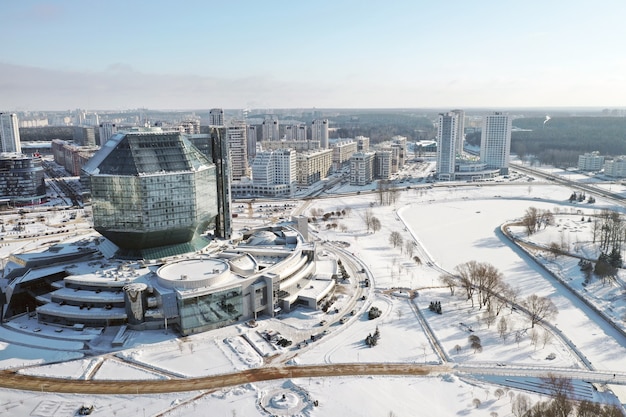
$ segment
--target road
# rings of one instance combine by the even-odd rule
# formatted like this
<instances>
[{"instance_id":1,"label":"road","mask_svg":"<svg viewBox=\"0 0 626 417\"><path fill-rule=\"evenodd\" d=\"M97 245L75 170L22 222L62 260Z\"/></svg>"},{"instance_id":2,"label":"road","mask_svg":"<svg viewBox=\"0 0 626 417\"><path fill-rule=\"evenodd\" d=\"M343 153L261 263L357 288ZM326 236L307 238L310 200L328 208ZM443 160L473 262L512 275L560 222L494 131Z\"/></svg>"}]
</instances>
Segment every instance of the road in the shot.
<instances>
[{"instance_id":1,"label":"road","mask_svg":"<svg viewBox=\"0 0 626 417\"><path fill-rule=\"evenodd\" d=\"M575 369L515 368L481 364L457 366L444 365L421 365L410 363L361 363L357 364L332 364L289 366L275 366L256 368L239 372L194 378L161 380L128 380L124 381L104 380L81 380L50 378L18 374L14 371L0 371L0 387L21 390L82 394L152 394L197 391L208 391L255 382L266 381L289 378L311 378L357 376L408 376L417 377L442 374L446 373L538 378L545 377L548 372L567 378L605 384L626 385L626 374L614 374L606 372Z\"/></svg>"},{"instance_id":2,"label":"road","mask_svg":"<svg viewBox=\"0 0 626 417\"><path fill-rule=\"evenodd\" d=\"M320 365L265 367L252 369L239 372L195 378L162 380L119 381L107 380L79 380L51 378L17 374L13 371L0 371L0 387L23 390L83 394L150 394L204 390L212 390L254 382L265 381L287 378L354 376L360 375L371 376L395 375L402 376L424 376L434 374L450 372L451 368L443 365L430 366L426 365L406 364L368 363L370 364L326 364Z\"/></svg>"}]
</instances>

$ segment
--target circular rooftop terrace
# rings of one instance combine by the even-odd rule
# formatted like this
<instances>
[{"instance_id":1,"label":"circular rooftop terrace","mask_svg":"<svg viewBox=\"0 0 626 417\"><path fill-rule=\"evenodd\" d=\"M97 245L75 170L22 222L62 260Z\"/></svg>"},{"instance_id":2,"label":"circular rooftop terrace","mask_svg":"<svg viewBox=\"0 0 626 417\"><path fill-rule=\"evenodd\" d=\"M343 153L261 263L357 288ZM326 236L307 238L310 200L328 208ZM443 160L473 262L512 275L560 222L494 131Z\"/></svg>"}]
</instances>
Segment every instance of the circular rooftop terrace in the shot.
<instances>
[{"instance_id":1,"label":"circular rooftop terrace","mask_svg":"<svg viewBox=\"0 0 626 417\"><path fill-rule=\"evenodd\" d=\"M231 274L228 263L222 260L205 258L194 258L166 264L157 270L158 281L161 286L168 288L196 289L218 285L230 278Z\"/></svg>"}]
</instances>

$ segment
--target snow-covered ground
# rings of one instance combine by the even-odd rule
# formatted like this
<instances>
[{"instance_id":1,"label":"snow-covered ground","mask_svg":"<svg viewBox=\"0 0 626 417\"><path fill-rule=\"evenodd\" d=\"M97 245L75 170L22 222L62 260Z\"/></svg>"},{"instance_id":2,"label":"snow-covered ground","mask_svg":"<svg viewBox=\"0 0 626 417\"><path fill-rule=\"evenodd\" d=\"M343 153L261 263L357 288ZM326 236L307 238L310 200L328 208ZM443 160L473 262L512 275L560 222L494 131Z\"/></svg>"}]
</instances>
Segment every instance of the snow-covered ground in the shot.
<instances>
[{"instance_id":1,"label":"snow-covered ground","mask_svg":"<svg viewBox=\"0 0 626 417\"><path fill-rule=\"evenodd\" d=\"M259 366L269 359L276 365L283 357L293 364L374 363L441 363L441 358L422 328L421 314L452 363L491 367L506 364L506 368L584 369L581 355L597 369L626 374L626 343L623 337L593 315L581 301L499 232L500 224L522 217L529 206L566 212L570 216L558 216L559 225L541 231L532 240L548 243L566 233L571 245L585 251L588 229L577 219L609 205L600 199L592 206L566 203L571 190L554 185L522 183L480 187L475 185L409 189L401 192L395 206L379 206L375 193L321 199L299 204L306 215L312 210L347 212L330 218L339 226L328 229L323 221L312 224L319 245L326 245L329 252L354 254L367 269L372 281L367 300L350 304L350 297L358 288L357 282L345 283L345 294L335 303L341 313L324 313L301 309L277 319L260 319L258 329L238 325L177 340L163 331L132 334L127 350L94 358L82 358L62 364L40 365L36 363L66 360L56 351L21 347L7 342L0 345L0 368L18 368L26 364L34 365L20 371L29 374L70 378L114 379L156 379L219 374ZM506 386L497 378L478 379L448 373L426 377L383 377L297 378L245 385L207 394L198 392L139 396L78 396L47 393L44 385L40 392L0 391L0 414L5 410L13 415L64 416L84 403L96 405L96 415L134 416L149 415L189 416L220 415L257 416L277 415L326 416L332 415L395 416L431 415L512 416L510 399L522 393L537 402L542 396ZM472 307L458 291L453 295L439 280L442 270L452 271L456 265L472 260L490 263L501 271L507 283L520 290L520 299L532 294L550 297L557 306L556 333L548 327L537 330L551 335L531 344L528 318L508 307L501 313L508 323L509 335L502 339L494 324L488 326L480 309ZM607 306L606 298L620 299L617 287L603 290L597 282L588 287L601 305L616 309L618 317L623 306L617 302ZM294 341L294 345L285 349L262 345L258 333L271 329ZM269 220L253 207L242 207L237 221L241 226ZM551 265L561 265L575 287L581 275L563 258L550 259ZM295 344L321 331L320 320L328 320L327 335L299 350ZM416 241L410 254L404 245L394 248L388 240L393 231L400 233L404 241ZM368 232L364 219L366 209L381 220L381 231ZM364 339L378 327L381 337L377 347L366 347ZM468 340L469 333L480 336L483 351L471 350ZM374 305L383 312L380 318L368 321L366 311ZM430 301L441 301L442 315L427 310ZM506 389L506 395L498 399L496 389ZM342 325L337 320L345 315L350 318ZM517 330L524 335L517 341L513 335ZM407 296L409 289L417 291L413 299ZM256 218L246 220L247 211ZM523 238L521 229L512 231ZM355 272L350 280L359 279Z\"/></svg>"}]
</instances>

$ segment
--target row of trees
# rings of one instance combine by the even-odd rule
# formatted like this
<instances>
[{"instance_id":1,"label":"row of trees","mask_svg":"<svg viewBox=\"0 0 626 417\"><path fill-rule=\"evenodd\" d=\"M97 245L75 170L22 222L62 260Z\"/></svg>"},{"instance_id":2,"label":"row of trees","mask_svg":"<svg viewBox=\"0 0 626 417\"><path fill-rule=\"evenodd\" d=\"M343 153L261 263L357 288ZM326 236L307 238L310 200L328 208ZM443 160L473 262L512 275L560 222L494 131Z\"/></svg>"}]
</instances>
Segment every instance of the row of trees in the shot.
<instances>
[{"instance_id":1,"label":"row of trees","mask_svg":"<svg viewBox=\"0 0 626 417\"><path fill-rule=\"evenodd\" d=\"M511 401L512 412L515 417L624 417L622 412L616 405L604 405L586 400L576 401L572 400L573 386L571 380L549 373L546 378L542 378L542 385L549 391L551 398L547 400L539 402L533 405L529 397L524 394L520 394Z\"/></svg>"},{"instance_id":2,"label":"row of trees","mask_svg":"<svg viewBox=\"0 0 626 417\"><path fill-rule=\"evenodd\" d=\"M491 264L478 262L474 260L455 266L456 275L442 275L439 279L450 289L451 295L455 295L455 290L460 287L465 293L466 299L472 303L472 308L477 305L479 309L485 308L485 315L490 318L489 326L494 322L495 318L508 303L513 307L518 297L518 292L504 281L502 273ZM548 298L539 296L533 293L519 303L528 313L532 328L543 320L550 320L556 316L558 310L552 301Z\"/></svg>"},{"instance_id":3,"label":"row of trees","mask_svg":"<svg viewBox=\"0 0 626 417\"><path fill-rule=\"evenodd\" d=\"M396 203L399 196L399 189L394 187L391 181L387 180L380 180L377 184L377 191L378 201L381 206L388 206Z\"/></svg>"}]
</instances>

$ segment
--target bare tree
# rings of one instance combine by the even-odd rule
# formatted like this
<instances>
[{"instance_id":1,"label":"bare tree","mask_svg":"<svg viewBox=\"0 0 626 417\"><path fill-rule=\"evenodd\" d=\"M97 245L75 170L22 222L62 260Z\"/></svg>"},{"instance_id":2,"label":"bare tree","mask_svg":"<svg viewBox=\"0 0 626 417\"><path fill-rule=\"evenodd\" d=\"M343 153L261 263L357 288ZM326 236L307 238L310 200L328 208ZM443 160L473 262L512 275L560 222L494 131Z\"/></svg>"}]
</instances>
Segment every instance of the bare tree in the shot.
<instances>
[{"instance_id":1,"label":"bare tree","mask_svg":"<svg viewBox=\"0 0 626 417\"><path fill-rule=\"evenodd\" d=\"M376 217L372 217L371 222L371 227L374 233L380 230L381 228L381 224L380 220Z\"/></svg>"},{"instance_id":2,"label":"bare tree","mask_svg":"<svg viewBox=\"0 0 626 417\"><path fill-rule=\"evenodd\" d=\"M573 410L574 406L571 396L573 391L573 386L570 379L559 376L552 373L548 373L546 378L542 378L543 383L549 390L552 396L553 400L550 408L555 411L554 415L558 417L566 417L570 415Z\"/></svg>"},{"instance_id":3,"label":"bare tree","mask_svg":"<svg viewBox=\"0 0 626 417\"><path fill-rule=\"evenodd\" d=\"M512 412L515 417L522 417L530 410L531 406L531 402L530 398L526 395L522 394L518 394L515 398L512 403Z\"/></svg>"},{"instance_id":4,"label":"bare tree","mask_svg":"<svg viewBox=\"0 0 626 417\"><path fill-rule=\"evenodd\" d=\"M539 338L539 333L536 329L532 328L530 332L530 340L531 344L535 346L535 351L537 348L537 346Z\"/></svg>"},{"instance_id":5,"label":"bare tree","mask_svg":"<svg viewBox=\"0 0 626 417\"><path fill-rule=\"evenodd\" d=\"M537 229L538 222L539 218L539 212L537 208L533 207L529 207L526 211L522 219L522 223L526 229L527 234L530 235L534 233Z\"/></svg>"},{"instance_id":6,"label":"bare tree","mask_svg":"<svg viewBox=\"0 0 626 417\"><path fill-rule=\"evenodd\" d=\"M447 275L441 275L439 278L442 283L449 288L450 291L450 295L454 295L456 286L457 286L457 282L455 278L453 276Z\"/></svg>"},{"instance_id":7,"label":"bare tree","mask_svg":"<svg viewBox=\"0 0 626 417\"><path fill-rule=\"evenodd\" d=\"M467 300L471 300L472 304L472 307L474 307L474 295L475 287L473 281L474 270L477 263L476 261L470 261L463 264L457 265L455 269L459 276L462 288L465 290Z\"/></svg>"},{"instance_id":8,"label":"bare tree","mask_svg":"<svg viewBox=\"0 0 626 417\"><path fill-rule=\"evenodd\" d=\"M547 250L548 250L553 256L555 260L558 256L562 254L562 244L553 241L549 243ZM563 236L562 234L561 237Z\"/></svg>"},{"instance_id":9,"label":"bare tree","mask_svg":"<svg viewBox=\"0 0 626 417\"><path fill-rule=\"evenodd\" d=\"M503 281L500 282L495 290L498 295L494 300L495 314L499 315L501 311L507 304L509 302L513 303L513 300L515 297L514 291L510 285Z\"/></svg>"},{"instance_id":10,"label":"bare tree","mask_svg":"<svg viewBox=\"0 0 626 417\"><path fill-rule=\"evenodd\" d=\"M405 243L405 250L409 258L411 258L413 255L415 249L415 245L414 244L411 240L407 240Z\"/></svg>"},{"instance_id":11,"label":"bare tree","mask_svg":"<svg viewBox=\"0 0 626 417\"><path fill-rule=\"evenodd\" d=\"M601 415L601 405L595 402L590 401L586 400L582 400L579 404L577 410L576 417L597 417Z\"/></svg>"},{"instance_id":12,"label":"bare tree","mask_svg":"<svg viewBox=\"0 0 626 417\"><path fill-rule=\"evenodd\" d=\"M393 246L395 248L398 246L402 246L403 242L403 239L401 235L398 231L392 231L389 237L389 241Z\"/></svg>"},{"instance_id":13,"label":"bare tree","mask_svg":"<svg viewBox=\"0 0 626 417\"><path fill-rule=\"evenodd\" d=\"M489 310L487 310L482 314L482 319L489 329L491 325L495 323L496 319L496 316L493 311Z\"/></svg>"},{"instance_id":14,"label":"bare tree","mask_svg":"<svg viewBox=\"0 0 626 417\"><path fill-rule=\"evenodd\" d=\"M494 391L494 395L498 400L505 395L504 389L498 388Z\"/></svg>"},{"instance_id":15,"label":"bare tree","mask_svg":"<svg viewBox=\"0 0 626 417\"><path fill-rule=\"evenodd\" d=\"M553 318L558 314L558 310L554 304L549 298L537 296L536 294L532 294L522 302L522 306L526 309L530 316L531 324L531 328L534 328L535 324L536 324L543 320L549 320Z\"/></svg>"},{"instance_id":16,"label":"bare tree","mask_svg":"<svg viewBox=\"0 0 626 417\"><path fill-rule=\"evenodd\" d=\"M372 218L374 218L373 214L371 209L366 209L364 215L364 221L367 228L367 232L369 232L372 227Z\"/></svg>"},{"instance_id":17,"label":"bare tree","mask_svg":"<svg viewBox=\"0 0 626 417\"><path fill-rule=\"evenodd\" d=\"M543 349L553 338L553 334L545 328L541 336L542 345Z\"/></svg>"},{"instance_id":18,"label":"bare tree","mask_svg":"<svg viewBox=\"0 0 626 417\"><path fill-rule=\"evenodd\" d=\"M541 210L539 213L539 217L538 222L539 220L539 225L543 225L545 229L548 225L553 225L554 223L554 217L553 213L549 210Z\"/></svg>"},{"instance_id":19,"label":"bare tree","mask_svg":"<svg viewBox=\"0 0 626 417\"><path fill-rule=\"evenodd\" d=\"M498 323L497 328L499 336L501 337L503 341L506 341L507 336L508 324L508 323L505 317L501 317Z\"/></svg>"},{"instance_id":20,"label":"bare tree","mask_svg":"<svg viewBox=\"0 0 626 417\"><path fill-rule=\"evenodd\" d=\"M479 308L485 306L489 312L492 307L491 302L502 282L502 274L493 266L487 263L481 263L474 261L469 261L455 267L460 279L461 285L465 290L467 299L472 301L472 308L474 305L474 294L477 294L477 300Z\"/></svg>"}]
</instances>

